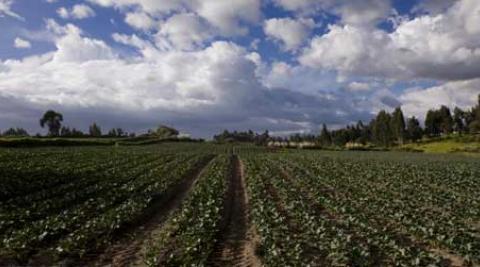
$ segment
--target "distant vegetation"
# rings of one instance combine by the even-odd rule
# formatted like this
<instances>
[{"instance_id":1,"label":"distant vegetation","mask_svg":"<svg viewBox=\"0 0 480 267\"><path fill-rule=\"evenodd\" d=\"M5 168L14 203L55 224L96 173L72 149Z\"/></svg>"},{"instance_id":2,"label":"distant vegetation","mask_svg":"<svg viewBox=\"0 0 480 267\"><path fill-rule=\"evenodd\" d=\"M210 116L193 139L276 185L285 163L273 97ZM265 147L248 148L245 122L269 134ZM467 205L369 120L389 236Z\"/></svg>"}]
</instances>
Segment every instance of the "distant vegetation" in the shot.
<instances>
[{"instance_id":1,"label":"distant vegetation","mask_svg":"<svg viewBox=\"0 0 480 267\"><path fill-rule=\"evenodd\" d=\"M258 145L289 146L304 146L320 148L351 148L355 149L386 148L397 146L403 147L407 144L413 144L446 137L453 135L459 136L480 134L480 94L477 104L470 109L465 110L455 107L452 113L448 107L442 105L439 109L430 109L424 117L424 128L420 123L419 119L415 117L405 118L401 107L397 107L392 113L382 110L367 124L361 121L340 129L330 130L323 124L318 135L312 134L295 134L288 137L271 137L268 130L262 133L257 133L250 130L244 132L240 131L225 131L212 137L216 143L252 143ZM64 115L51 109L44 113L39 122L42 128L47 128L48 132L46 137L53 138L93 138L128 139L130 143L149 144L159 142L159 140L170 140L199 141L184 137L179 139L180 132L173 127L162 125L143 134L129 133L121 128L113 128L106 132L102 131L101 126L95 122L90 125L87 134L80 130L63 125ZM29 133L25 129L19 128L11 128L1 133L5 137L30 137ZM34 141L22 141L27 144ZM38 133L35 137L43 137ZM405 149L415 149L410 146ZM102 144L109 143L102 140ZM114 139L110 144L115 144ZM478 142L474 138L472 142ZM79 146L83 142L77 142Z\"/></svg>"},{"instance_id":2,"label":"distant vegetation","mask_svg":"<svg viewBox=\"0 0 480 267\"><path fill-rule=\"evenodd\" d=\"M246 132L236 132L238 131L229 132L228 130L224 130L221 134L215 135L213 139L217 142L222 143L242 142L247 143L254 143L260 145L266 145L271 138L268 131L263 132L262 134L254 133L251 129Z\"/></svg>"},{"instance_id":3,"label":"distant vegetation","mask_svg":"<svg viewBox=\"0 0 480 267\"><path fill-rule=\"evenodd\" d=\"M448 107L442 106L438 109L433 109L428 111L425 118L425 127L421 126L418 118L414 117L405 118L401 107L397 107L392 114L383 110L379 112L375 118L371 120L369 124L365 124L361 121L353 125L349 125L344 128L330 131L324 123L319 135L304 135L296 134L286 138L271 138L271 141L279 144L291 142L296 143L306 142L321 147L353 147L370 146L389 147L411 143L415 143L421 140L433 140L455 134L456 136L480 134L480 94L477 105L469 110L463 110L457 107L454 109L453 114ZM476 138L471 141L478 141Z\"/></svg>"}]
</instances>

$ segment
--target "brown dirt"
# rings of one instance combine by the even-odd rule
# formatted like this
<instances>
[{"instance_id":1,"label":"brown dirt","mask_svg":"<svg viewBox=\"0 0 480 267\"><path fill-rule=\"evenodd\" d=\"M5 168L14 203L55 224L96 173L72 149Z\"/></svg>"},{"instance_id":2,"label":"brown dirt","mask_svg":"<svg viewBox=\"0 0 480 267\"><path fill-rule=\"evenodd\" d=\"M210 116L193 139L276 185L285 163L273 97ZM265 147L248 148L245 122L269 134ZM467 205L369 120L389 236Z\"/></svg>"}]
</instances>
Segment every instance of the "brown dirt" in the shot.
<instances>
[{"instance_id":1,"label":"brown dirt","mask_svg":"<svg viewBox=\"0 0 480 267\"><path fill-rule=\"evenodd\" d=\"M467 266L463 258L457 255L451 253L445 250L441 249L430 249L430 251L441 257L449 262L449 266L454 267L460 267Z\"/></svg>"},{"instance_id":2,"label":"brown dirt","mask_svg":"<svg viewBox=\"0 0 480 267\"><path fill-rule=\"evenodd\" d=\"M260 261L255 254L258 238L253 227L249 224L248 198L245 184L243 164L236 155L232 157L232 172L230 176L228 191L226 197L223 218L221 225L221 230L213 252L209 260L209 266L252 266L262 266Z\"/></svg>"},{"instance_id":3,"label":"brown dirt","mask_svg":"<svg viewBox=\"0 0 480 267\"><path fill-rule=\"evenodd\" d=\"M136 266L144 264L141 259L142 255L142 248L148 244L152 236L162 228L163 224L170 214L178 208L189 193L198 179L206 169L206 168L213 159L213 156L207 160L200 162L185 178L182 183L175 186L168 192L154 203L148 210L145 217L141 221L142 223L136 225L124 231L121 238L111 246L105 250L102 254L90 256L90 260L81 263L82 266L113 266L117 267L124 266Z\"/></svg>"}]
</instances>

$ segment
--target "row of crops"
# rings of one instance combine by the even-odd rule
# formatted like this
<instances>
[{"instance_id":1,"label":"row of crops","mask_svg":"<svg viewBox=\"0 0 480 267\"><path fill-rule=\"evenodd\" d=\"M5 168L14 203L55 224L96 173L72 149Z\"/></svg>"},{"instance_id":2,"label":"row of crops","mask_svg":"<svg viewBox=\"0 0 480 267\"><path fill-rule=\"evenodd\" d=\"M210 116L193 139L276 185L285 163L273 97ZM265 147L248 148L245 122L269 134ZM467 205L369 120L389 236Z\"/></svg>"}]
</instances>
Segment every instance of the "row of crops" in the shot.
<instances>
[{"instance_id":1,"label":"row of crops","mask_svg":"<svg viewBox=\"0 0 480 267\"><path fill-rule=\"evenodd\" d=\"M213 156L201 153L181 153L173 154L160 151L122 151L86 149L72 152L44 151L21 152L1 151L0 158L8 159L0 162L0 177L2 188L0 199L0 263L16 262L23 265L37 259L46 259L57 261L67 258L81 259L85 254L108 246L115 236L126 228L141 222L147 209L152 203L168 193L171 188L180 183L194 171L203 168ZM226 168L222 160L208 168L212 179L222 181L211 173L222 167ZM213 195L222 197L217 190Z\"/></svg>"},{"instance_id":2,"label":"row of crops","mask_svg":"<svg viewBox=\"0 0 480 267\"><path fill-rule=\"evenodd\" d=\"M449 160L415 155L413 160L406 154L383 154L356 153L339 155L335 153L292 153L283 155L260 154L246 158L248 186L251 198L253 220L261 238L261 253L266 264L272 266L457 266L477 265L480 261L480 166L476 160Z\"/></svg>"},{"instance_id":3,"label":"row of crops","mask_svg":"<svg viewBox=\"0 0 480 267\"><path fill-rule=\"evenodd\" d=\"M239 244L253 247L258 261L267 266L478 266L480 261L480 166L477 159L446 156L432 156L403 153L285 151L273 151L252 147L171 144L162 146L118 148L85 148L0 150L0 265L16 264L21 265L48 262L44 265L72 260L73 264L93 266L86 260L124 241L123 236L129 233L135 238L136 229L142 229L150 214L161 212L165 199L178 199L178 204L171 204L161 221L146 231L135 255L127 265L152 266L210 266L222 232L227 230L225 224L231 191L233 166L242 166L245 181L248 225L238 228L253 229Z\"/></svg>"}]
</instances>

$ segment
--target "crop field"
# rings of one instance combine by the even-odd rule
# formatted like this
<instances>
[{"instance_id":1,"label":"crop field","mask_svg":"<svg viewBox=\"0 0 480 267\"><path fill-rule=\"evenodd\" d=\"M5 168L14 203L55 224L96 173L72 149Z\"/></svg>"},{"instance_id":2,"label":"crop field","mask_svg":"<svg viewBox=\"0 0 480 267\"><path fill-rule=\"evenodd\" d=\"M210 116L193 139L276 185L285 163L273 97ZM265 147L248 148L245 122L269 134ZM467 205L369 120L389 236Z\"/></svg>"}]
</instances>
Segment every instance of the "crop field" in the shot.
<instances>
[{"instance_id":1,"label":"crop field","mask_svg":"<svg viewBox=\"0 0 480 267\"><path fill-rule=\"evenodd\" d=\"M432 155L402 152L337 152L294 150L269 150L252 146L226 146L202 144L164 144L155 146L0 149L0 266L292 266L480 266L480 163L478 159L455 155Z\"/></svg>"}]
</instances>

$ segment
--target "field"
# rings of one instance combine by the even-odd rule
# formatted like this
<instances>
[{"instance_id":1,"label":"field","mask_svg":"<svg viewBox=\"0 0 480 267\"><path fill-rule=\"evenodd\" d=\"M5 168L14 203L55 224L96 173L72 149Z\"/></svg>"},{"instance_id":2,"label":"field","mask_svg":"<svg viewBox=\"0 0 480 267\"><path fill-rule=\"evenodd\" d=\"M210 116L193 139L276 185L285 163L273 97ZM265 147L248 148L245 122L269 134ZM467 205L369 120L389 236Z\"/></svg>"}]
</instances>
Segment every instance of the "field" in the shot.
<instances>
[{"instance_id":1,"label":"field","mask_svg":"<svg viewBox=\"0 0 480 267\"><path fill-rule=\"evenodd\" d=\"M338 152L287 150L268 150L252 146L225 146L206 144L164 144L150 146L0 149L0 266L247 266L480 266L480 166L478 158L445 154L435 155L401 152Z\"/></svg>"}]
</instances>

